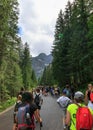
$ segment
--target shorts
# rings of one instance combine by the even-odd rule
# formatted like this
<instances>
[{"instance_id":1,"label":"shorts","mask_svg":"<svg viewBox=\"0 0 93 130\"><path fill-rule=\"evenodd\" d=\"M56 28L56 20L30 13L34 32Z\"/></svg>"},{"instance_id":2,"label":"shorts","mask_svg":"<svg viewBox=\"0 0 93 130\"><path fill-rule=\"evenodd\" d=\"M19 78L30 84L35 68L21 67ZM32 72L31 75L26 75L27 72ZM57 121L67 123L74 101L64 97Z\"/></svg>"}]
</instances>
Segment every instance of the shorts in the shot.
<instances>
[{"instance_id":1,"label":"shorts","mask_svg":"<svg viewBox=\"0 0 93 130\"><path fill-rule=\"evenodd\" d=\"M66 110L62 110L62 115L65 119L66 115Z\"/></svg>"}]
</instances>

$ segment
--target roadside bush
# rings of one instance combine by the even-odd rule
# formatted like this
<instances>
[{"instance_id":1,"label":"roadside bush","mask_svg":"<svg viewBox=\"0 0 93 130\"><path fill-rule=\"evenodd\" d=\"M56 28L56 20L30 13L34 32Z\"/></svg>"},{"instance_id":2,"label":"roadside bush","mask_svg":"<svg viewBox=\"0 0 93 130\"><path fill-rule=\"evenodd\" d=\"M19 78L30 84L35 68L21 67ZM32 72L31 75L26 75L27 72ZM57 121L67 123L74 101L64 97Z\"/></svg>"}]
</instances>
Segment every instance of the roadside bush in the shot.
<instances>
[{"instance_id":1,"label":"roadside bush","mask_svg":"<svg viewBox=\"0 0 93 130\"><path fill-rule=\"evenodd\" d=\"M6 109L15 104L16 100L15 96L14 98L8 99L7 101L1 102L0 103L0 112L4 111Z\"/></svg>"}]
</instances>

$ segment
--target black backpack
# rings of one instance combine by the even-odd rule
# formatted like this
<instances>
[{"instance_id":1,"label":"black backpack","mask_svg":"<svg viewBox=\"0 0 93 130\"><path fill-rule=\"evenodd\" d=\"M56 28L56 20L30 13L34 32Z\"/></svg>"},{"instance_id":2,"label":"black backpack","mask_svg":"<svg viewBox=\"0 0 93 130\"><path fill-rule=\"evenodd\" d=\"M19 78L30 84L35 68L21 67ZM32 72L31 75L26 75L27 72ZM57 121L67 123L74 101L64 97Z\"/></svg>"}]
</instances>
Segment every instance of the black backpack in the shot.
<instances>
[{"instance_id":1,"label":"black backpack","mask_svg":"<svg viewBox=\"0 0 93 130\"><path fill-rule=\"evenodd\" d=\"M39 94L35 96L34 102L35 102L38 107L40 103L40 94Z\"/></svg>"}]
</instances>

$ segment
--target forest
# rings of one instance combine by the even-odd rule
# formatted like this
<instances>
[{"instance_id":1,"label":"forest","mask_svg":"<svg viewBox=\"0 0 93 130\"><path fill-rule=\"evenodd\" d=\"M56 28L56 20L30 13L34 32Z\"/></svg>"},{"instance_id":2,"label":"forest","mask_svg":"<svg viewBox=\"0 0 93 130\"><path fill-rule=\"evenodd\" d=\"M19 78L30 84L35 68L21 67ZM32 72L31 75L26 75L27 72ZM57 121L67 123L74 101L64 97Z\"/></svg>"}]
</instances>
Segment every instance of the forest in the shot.
<instances>
[{"instance_id":1,"label":"forest","mask_svg":"<svg viewBox=\"0 0 93 130\"><path fill-rule=\"evenodd\" d=\"M60 10L58 17L56 21L55 29L54 40L52 48L53 61L51 65L51 67L46 67L42 77L41 79L42 83L46 82L46 84L51 83L52 86L54 83L59 85L61 87L67 85L65 84L69 84L80 89L82 88L86 88L86 85L91 82L92 84L93 82L93 1L91 0L74 0L72 3L68 1L68 2L64 11ZM49 77L53 77L52 78L52 81L48 81L51 80ZM52 71L51 72L51 73L48 72Z\"/></svg>"},{"instance_id":2,"label":"forest","mask_svg":"<svg viewBox=\"0 0 93 130\"><path fill-rule=\"evenodd\" d=\"M37 80L34 72L32 68L31 53L29 47L29 43L22 43L22 40L19 34L18 35L19 29L18 25L19 13L20 13L18 4L18 0L1 0L0 3L0 58L0 101L2 101L14 96L16 96L17 92L19 91L21 87L24 87L26 91L36 86L37 84L42 85L49 85L49 86L57 84L61 87L66 85L67 84L71 84L75 86L81 87L90 82L92 83L93 81L93 1L91 0L75 0L71 3L72 2L68 2L64 11L60 10L58 17L56 21L53 44L51 54L52 52L53 59L53 63L46 67L41 77Z\"/></svg>"},{"instance_id":3,"label":"forest","mask_svg":"<svg viewBox=\"0 0 93 130\"><path fill-rule=\"evenodd\" d=\"M16 96L16 95L20 90L21 87L24 87L26 91L32 87L36 86L37 83L34 71L33 71L31 63L31 56L29 47L28 43L22 43L21 37L20 37L18 33L19 31L18 23L19 15L19 10L18 5L19 5L17 0L1 0L0 3L0 101L4 101L10 98L11 97Z\"/></svg>"}]
</instances>

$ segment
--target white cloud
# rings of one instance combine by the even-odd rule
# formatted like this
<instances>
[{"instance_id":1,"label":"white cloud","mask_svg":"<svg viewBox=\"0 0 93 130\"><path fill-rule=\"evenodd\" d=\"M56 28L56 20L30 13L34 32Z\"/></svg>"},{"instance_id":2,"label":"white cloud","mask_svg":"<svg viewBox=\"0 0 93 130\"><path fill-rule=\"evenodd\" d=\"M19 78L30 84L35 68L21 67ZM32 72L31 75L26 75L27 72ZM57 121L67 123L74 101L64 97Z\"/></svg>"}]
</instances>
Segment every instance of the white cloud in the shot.
<instances>
[{"instance_id":1,"label":"white cloud","mask_svg":"<svg viewBox=\"0 0 93 130\"><path fill-rule=\"evenodd\" d=\"M19 25L22 29L23 32L21 38L22 36L22 39L23 43L28 42L28 43L30 47L31 55L34 56L40 54L38 53L45 52L47 54L49 54L51 51L51 47L53 42L54 36L54 30L59 11L60 11L60 9L64 10L68 0L18 0L19 2L20 15L19 16ZM72 1L74 0L69 0Z\"/></svg>"}]
</instances>

